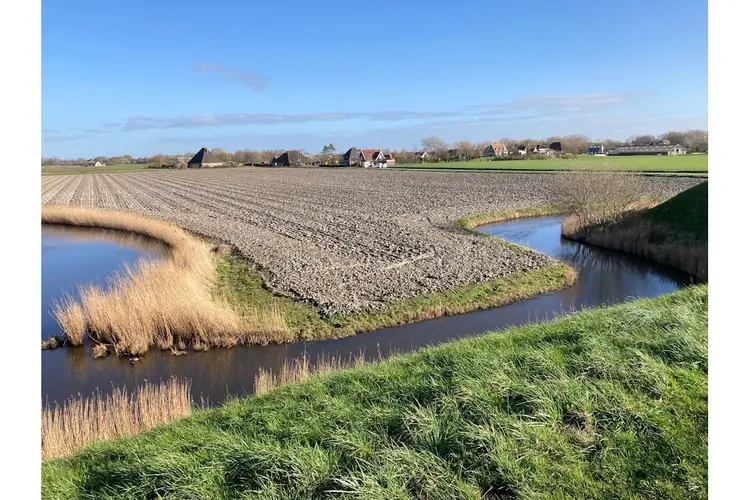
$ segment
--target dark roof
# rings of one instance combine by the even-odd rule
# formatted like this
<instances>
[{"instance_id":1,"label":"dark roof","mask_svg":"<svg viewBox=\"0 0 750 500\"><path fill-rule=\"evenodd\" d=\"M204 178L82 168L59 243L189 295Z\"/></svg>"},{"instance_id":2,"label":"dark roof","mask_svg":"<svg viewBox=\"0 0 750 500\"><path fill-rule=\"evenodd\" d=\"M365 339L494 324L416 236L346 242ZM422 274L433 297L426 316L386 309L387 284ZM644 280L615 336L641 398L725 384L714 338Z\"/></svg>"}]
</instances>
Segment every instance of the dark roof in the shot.
<instances>
[{"instance_id":1,"label":"dark roof","mask_svg":"<svg viewBox=\"0 0 750 500\"><path fill-rule=\"evenodd\" d=\"M344 153L343 157L344 161L350 161L352 158L354 155L354 159L358 158L359 152L358 148L352 147Z\"/></svg>"},{"instance_id":2,"label":"dark roof","mask_svg":"<svg viewBox=\"0 0 750 500\"><path fill-rule=\"evenodd\" d=\"M611 154L628 153L642 152L643 153L666 153L672 149L682 147L678 144L675 145L659 145L637 146L625 146L619 147L612 151Z\"/></svg>"},{"instance_id":3,"label":"dark roof","mask_svg":"<svg viewBox=\"0 0 750 500\"><path fill-rule=\"evenodd\" d=\"M219 163L223 163L219 158L204 147L199 150L187 164L202 164Z\"/></svg>"},{"instance_id":4,"label":"dark roof","mask_svg":"<svg viewBox=\"0 0 750 500\"><path fill-rule=\"evenodd\" d=\"M554 141L556 142L552 142L549 146L549 149L552 149L558 151L562 151L562 145L560 141Z\"/></svg>"}]
</instances>

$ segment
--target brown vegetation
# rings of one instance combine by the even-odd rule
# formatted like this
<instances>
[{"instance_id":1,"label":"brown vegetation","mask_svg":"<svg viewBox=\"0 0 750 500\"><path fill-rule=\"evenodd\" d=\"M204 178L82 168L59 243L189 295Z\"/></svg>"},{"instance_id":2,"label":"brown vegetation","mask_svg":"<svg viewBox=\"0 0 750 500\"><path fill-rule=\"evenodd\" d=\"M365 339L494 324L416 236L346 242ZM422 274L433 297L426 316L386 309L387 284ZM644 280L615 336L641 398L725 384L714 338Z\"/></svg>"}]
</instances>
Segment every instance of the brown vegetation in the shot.
<instances>
[{"instance_id":1,"label":"brown vegetation","mask_svg":"<svg viewBox=\"0 0 750 500\"><path fill-rule=\"evenodd\" d=\"M254 392L256 396L261 396L275 389L307 380L314 375L331 373L354 367L363 366L366 362L363 352L356 356L349 359L338 357L327 357L321 356L314 365L308 357L304 356L300 359L294 359L287 362L277 374L261 368L255 378L254 385ZM383 358L378 358L379 362Z\"/></svg>"},{"instance_id":2,"label":"brown vegetation","mask_svg":"<svg viewBox=\"0 0 750 500\"><path fill-rule=\"evenodd\" d=\"M42 410L42 460L48 460L71 455L79 449L92 443L132 435L179 418L187 417L191 414L193 406L190 394L190 383L174 379L158 384L144 384L131 394L124 388L115 388L111 394L104 396L97 391L89 398L81 396L69 400L61 406L47 407Z\"/></svg>"},{"instance_id":3,"label":"brown vegetation","mask_svg":"<svg viewBox=\"0 0 750 500\"><path fill-rule=\"evenodd\" d=\"M52 312L65 336L68 343L73 346L79 346L83 344L84 339L86 332L86 318L82 307L79 302L69 294L64 294L62 301L54 301L52 307Z\"/></svg>"},{"instance_id":4,"label":"brown vegetation","mask_svg":"<svg viewBox=\"0 0 750 500\"><path fill-rule=\"evenodd\" d=\"M575 216L579 224L583 226L589 226L613 223L625 217L634 210L647 208L655 203L653 199L644 199L644 193L648 193L643 176L626 174L613 171L593 171L591 172L574 172L562 173L556 177L553 186L553 191L555 202L564 212Z\"/></svg>"},{"instance_id":5,"label":"brown vegetation","mask_svg":"<svg viewBox=\"0 0 750 500\"><path fill-rule=\"evenodd\" d=\"M644 215L648 209L658 205L658 200L643 198L644 184L642 176L610 172L589 172L585 173L568 173L559 176L555 184L556 201L570 216L563 221L561 232L564 237L581 242L645 257L682 270L705 281L708 277L708 247L706 242L699 242L685 235L677 235L665 224Z\"/></svg>"},{"instance_id":6,"label":"brown vegetation","mask_svg":"<svg viewBox=\"0 0 750 500\"><path fill-rule=\"evenodd\" d=\"M113 277L107 290L91 285L80 288L80 303L68 296L63 303L56 306L55 314L66 336L73 345L81 345L86 328L97 341L113 345L116 353L142 354L154 346L167 350L178 344L201 348L205 346L231 346L244 341L258 333L273 333L285 326L273 312L268 315L257 315L249 324L228 305L212 295L216 274L216 264L209 245L191 236L175 225L126 213L67 207L42 207L42 222L115 229L129 231L160 240L170 247L169 257L162 262L142 261L136 269L128 267Z\"/></svg>"},{"instance_id":7,"label":"brown vegetation","mask_svg":"<svg viewBox=\"0 0 750 500\"><path fill-rule=\"evenodd\" d=\"M705 282L708 278L708 244L689 245L682 242L670 241L667 235L670 231L662 225L641 217L639 211L635 211L614 224L585 225L575 216L569 217L563 222L561 230L564 237L592 245L638 255L682 270Z\"/></svg>"}]
</instances>

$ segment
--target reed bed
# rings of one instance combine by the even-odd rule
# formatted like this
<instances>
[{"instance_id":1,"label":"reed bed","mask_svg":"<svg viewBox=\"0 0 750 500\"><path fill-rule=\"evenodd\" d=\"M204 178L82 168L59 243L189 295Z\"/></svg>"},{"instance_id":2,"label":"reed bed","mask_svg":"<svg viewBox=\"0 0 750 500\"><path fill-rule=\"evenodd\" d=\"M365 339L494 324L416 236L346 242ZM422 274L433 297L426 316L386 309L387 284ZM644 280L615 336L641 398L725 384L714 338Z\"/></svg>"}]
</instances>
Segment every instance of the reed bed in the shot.
<instances>
[{"instance_id":1,"label":"reed bed","mask_svg":"<svg viewBox=\"0 0 750 500\"><path fill-rule=\"evenodd\" d=\"M577 217L572 216L563 221L561 232L566 238L605 248L633 254L685 271L703 281L708 281L708 243L673 240L668 236L672 231L664 225L650 221L645 218L633 215L632 218L608 225L592 226L583 225Z\"/></svg>"},{"instance_id":2,"label":"reed bed","mask_svg":"<svg viewBox=\"0 0 750 500\"><path fill-rule=\"evenodd\" d=\"M60 301L54 301L52 307L52 312L58 323L65 334L66 340L70 345L75 346L83 345L84 339L86 332L86 316L83 307L74 297L66 293Z\"/></svg>"},{"instance_id":3,"label":"reed bed","mask_svg":"<svg viewBox=\"0 0 750 500\"><path fill-rule=\"evenodd\" d=\"M79 396L68 400L62 406L46 407L42 410L41 449L43 461L69 456L81 448L93 443L133 435L177 419L190 416L194 407L190 394L190 382L173 379L157 384L143 384L130 394L126 388L114 388L111 394L103 395L98 391L93 393L91 397Z\"/></svg>"},{"instance_id":4,"label":"reed bed","mask_svg":"<svg viewBox=\"0 0 750 500\"><path fill-rule=\"evenodd\" d=\"M307 355L297 359L287 361L278 373L261 368L255 378L254 383L254 392L256 396L262 396L278 388L305 381L316 375L326 374L340 371L350 368L363 366L366 362L363 351L356 355L348 358L320 356L314 365ZM380 355L375 362L379 362L384 359Z\"/></svg>"},{"instance_id":5,"label":"reed bed","mask_svg":"<svg viewBox=\"0 0 750 500\"><path fill-rule=\"evenodd\" d=\"M77 345L82 340L81 317L85 317L85 329L96 341L113 346L115 354L142 354L154 347L165 349L191 347L199 351L212 346L228 347L255 341L259 338L283 337L288 331L279 308L242 315L232 308L224 298L217 297L213 292L217 277L216 261L209 244L192 236L173 224L120 212L70 207L42 207L42 222L129 231L159 240L169 246L169 257L161 261L141 260L135 268L128 266L110 279L106 288L90 285L79 288L79 301L69 297L55 308L54 313L70 344Z\"/></svg>"}]
</instances>

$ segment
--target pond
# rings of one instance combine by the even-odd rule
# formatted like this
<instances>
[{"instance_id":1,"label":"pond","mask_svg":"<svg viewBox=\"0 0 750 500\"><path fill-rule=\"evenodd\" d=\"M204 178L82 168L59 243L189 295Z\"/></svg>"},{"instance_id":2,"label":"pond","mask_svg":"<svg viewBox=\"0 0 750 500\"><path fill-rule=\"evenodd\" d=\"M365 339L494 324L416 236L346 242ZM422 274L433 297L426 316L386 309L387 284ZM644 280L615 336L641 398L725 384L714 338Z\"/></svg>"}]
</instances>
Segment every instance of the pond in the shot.
<instances>
[{"instance_id":1,"label":"pond","mask_svg":"<svg viewBox=\"0 0 750 500\"><path fill-rule=\"evenodd\" d=\"M157 382L173 376L192 379L193 399L206 398L212 404L218 403L227 397L253 393L255 376L260 368L277 371L289 361L307 355L315 362L320 356L349 358L363 352L367 360L389 355L392 351L405 352L425 346L532 322L548 320L580 308L614 304L633 298L657 297L693 283L692 278L685 273L638 257L571 242L560 237L561 217L541 217L479 227L479 231L544 253L567 263L579 271L578 282L565 290L498 308L385 329L338 340L282 345L240 347L176 356L158 351L151 351L133 366L124 358L93 359L88 349L76 348L42 352L42 398L50 403L63 400L79 393L88 395L96 389L107 391L114 385L132 388L145 381ZM73 290L77 284L101 280L126 262L131 264L139 258L158 258L165 253L164 247L147 239L133 236L126 242L122 233L108 231L47 228L43 228L43 339L58 327L45 308L63 290Z\"/></svg>"}]
</instances>

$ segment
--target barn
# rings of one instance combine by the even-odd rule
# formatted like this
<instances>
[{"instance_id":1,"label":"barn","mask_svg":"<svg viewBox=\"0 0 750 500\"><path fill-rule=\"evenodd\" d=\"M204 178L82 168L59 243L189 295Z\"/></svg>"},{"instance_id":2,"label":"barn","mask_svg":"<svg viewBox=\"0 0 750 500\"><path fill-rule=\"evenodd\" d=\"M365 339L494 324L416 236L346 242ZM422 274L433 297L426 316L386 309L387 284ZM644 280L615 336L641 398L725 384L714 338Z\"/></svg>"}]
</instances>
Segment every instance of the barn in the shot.
<instances>
[{"instance_id":1,"label":"barn","mask_svg":"<svg viewBox=\"0 0 750 500\"><path fill-rule=\"evenodd\" d=\"M617 148L609 152L608 155L613 156L641 156L645 155L660 156L665 156L682 155L686 154L686 149L678 144L673 145L665 144L658 144L656 145L634 146L625 146Z\"/></svg>"},{"instance_id":2,"label":"barn","mask_svg":"<svg viewBox=\"0 0 750 500\"><path fill-rule=\"evenodd\" d=\"M198 168L222 166L223 162L219 158L204 147L199 150L192 158L187 164L189 168Z\"/></svg>"}]
</instances>

